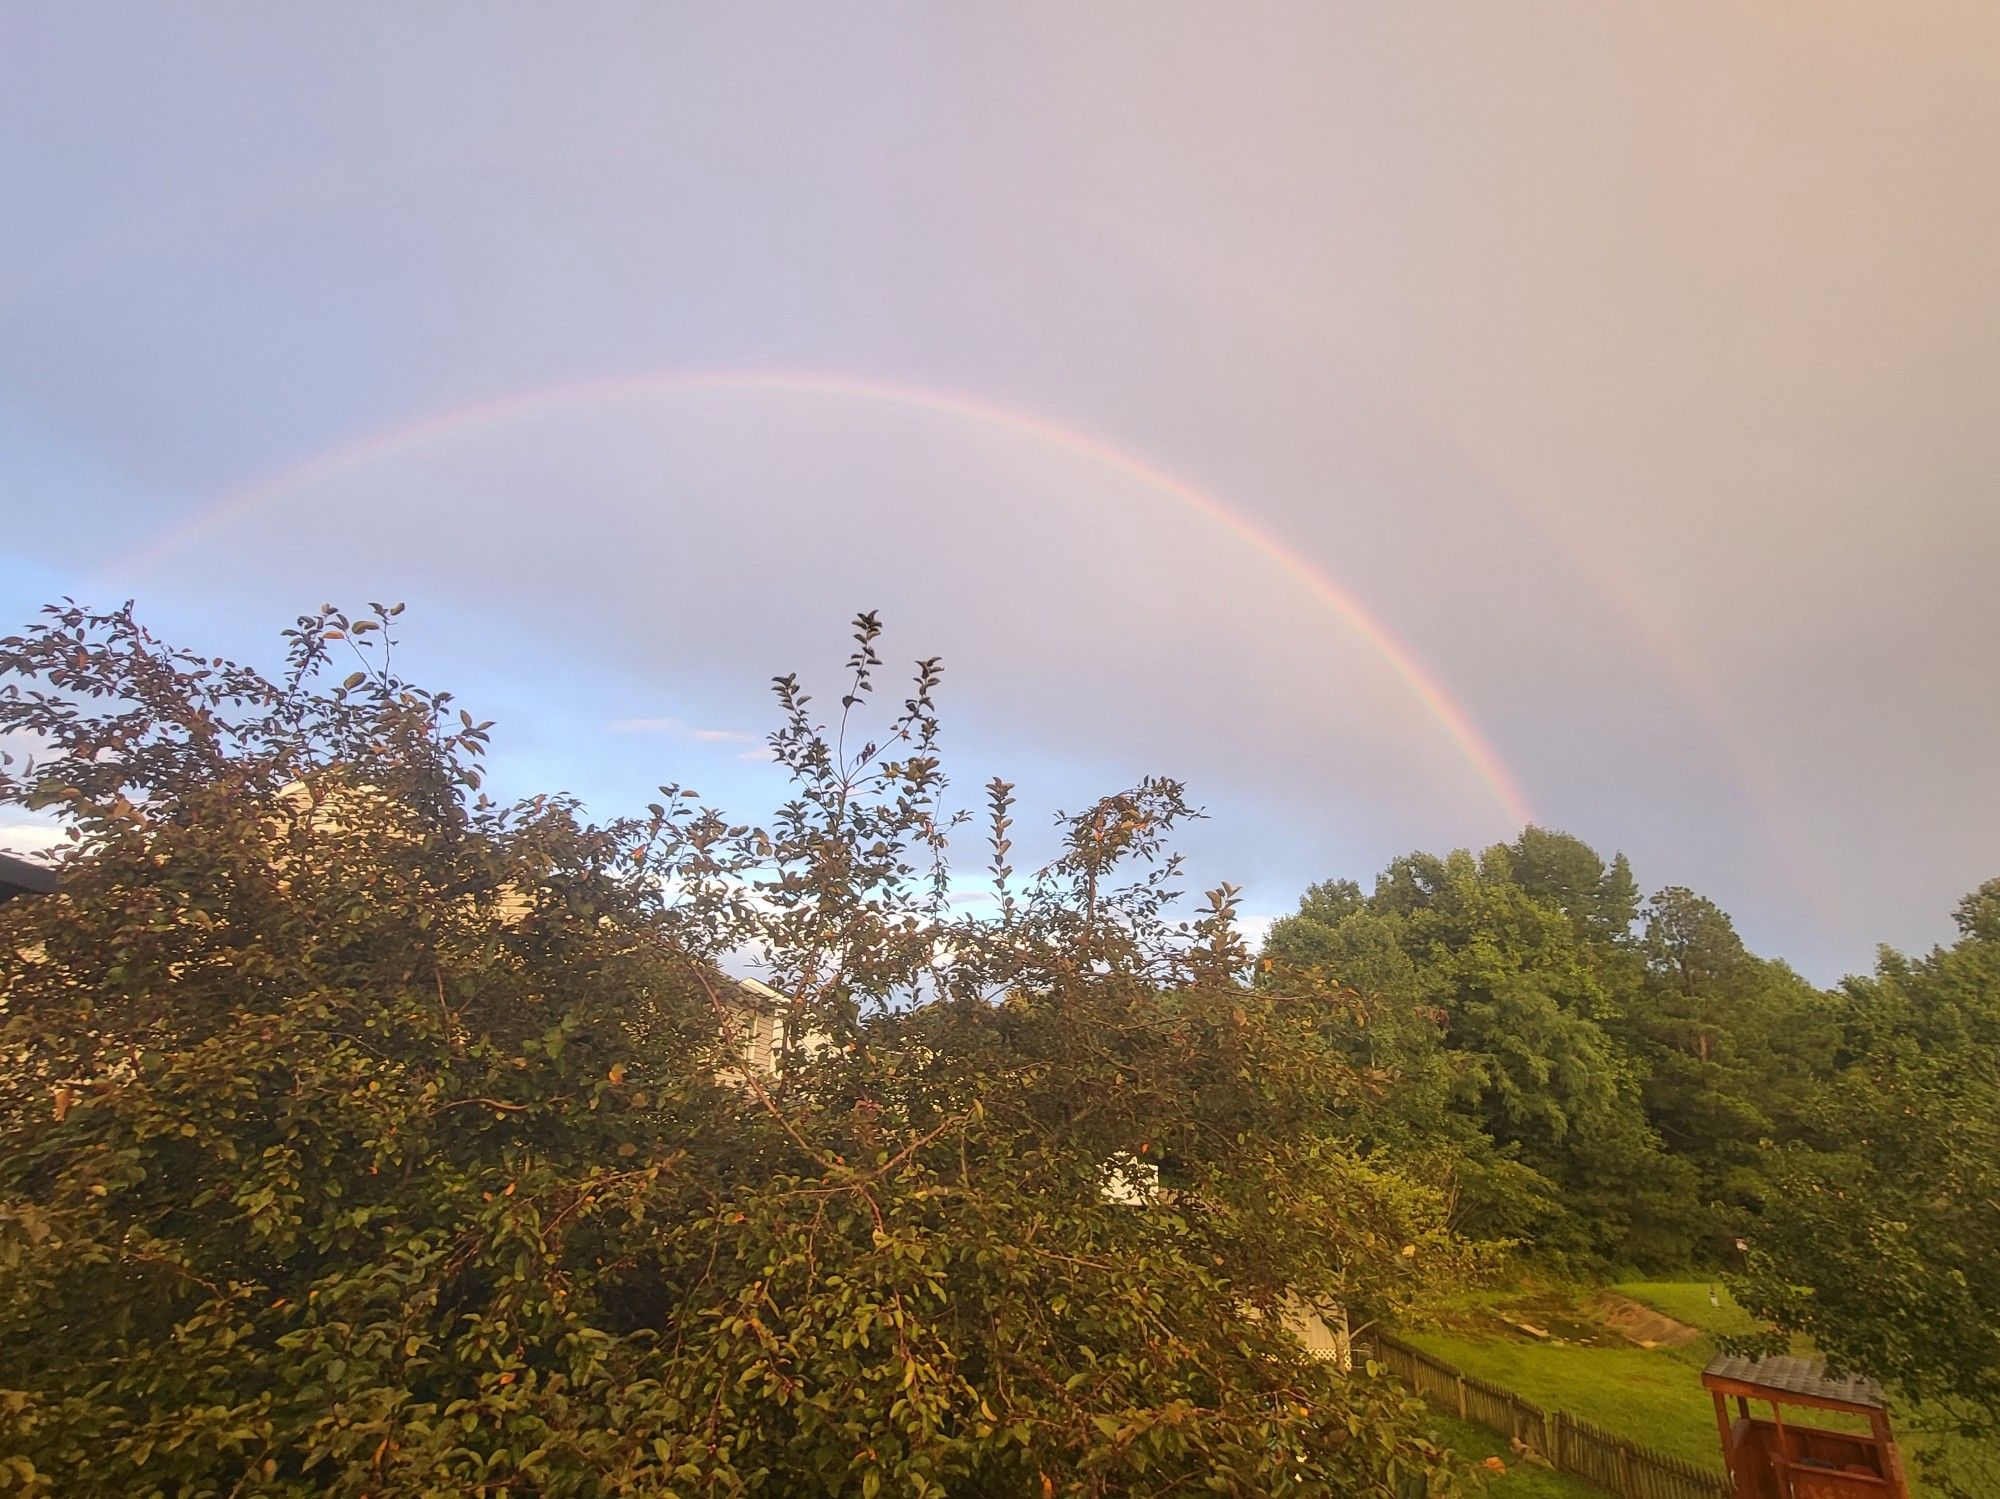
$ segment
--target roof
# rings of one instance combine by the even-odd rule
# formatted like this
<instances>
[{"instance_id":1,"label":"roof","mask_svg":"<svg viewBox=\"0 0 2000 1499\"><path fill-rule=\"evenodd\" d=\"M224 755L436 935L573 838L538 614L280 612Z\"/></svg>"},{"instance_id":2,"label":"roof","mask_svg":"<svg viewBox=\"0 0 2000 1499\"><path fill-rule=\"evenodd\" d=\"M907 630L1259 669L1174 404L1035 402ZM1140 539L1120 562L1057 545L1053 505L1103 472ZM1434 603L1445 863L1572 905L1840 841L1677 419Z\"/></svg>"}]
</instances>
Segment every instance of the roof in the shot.
<instances>
[{"instance_id":1,"label":"roof","mask_svg":"<svg viewBox=\"0 0 2000 1499\"><path fill-rule=\"evenodd\" d=\"M779 991L753 978L729 978L726 980L737 989L741 998L753 1008L772 1010L788 1003L786 996Z\"/></svg>"},{"instance_id":2,"label":"roof","mask_svg":"<svg viewBox=\"0 0 2000 1499\"><path fill-rule=\"evenodd\" d=\"M19 894L48 894L54 892L57 884L55 871L48 866L0 852L0 903Z\"/></svg>"},{"instance_id":3,"label":"roof","mask_svg":"<svg viewBox=\"0 0 2000 1499\"><path fill-rule=\"evenodd\" d=\"M1830 1401L1852 1406L1881 1409L1887 1405L1881 1388L1874 1380L1858 1375L1830 1377L1824 1361L1786 1356L1755 1358L1719 1353L1704 1369L1704 1380L1719 1379L1754 1386L1780 1396L1788 1395L1809 1401Z\"/></svg>"}]
</instances>

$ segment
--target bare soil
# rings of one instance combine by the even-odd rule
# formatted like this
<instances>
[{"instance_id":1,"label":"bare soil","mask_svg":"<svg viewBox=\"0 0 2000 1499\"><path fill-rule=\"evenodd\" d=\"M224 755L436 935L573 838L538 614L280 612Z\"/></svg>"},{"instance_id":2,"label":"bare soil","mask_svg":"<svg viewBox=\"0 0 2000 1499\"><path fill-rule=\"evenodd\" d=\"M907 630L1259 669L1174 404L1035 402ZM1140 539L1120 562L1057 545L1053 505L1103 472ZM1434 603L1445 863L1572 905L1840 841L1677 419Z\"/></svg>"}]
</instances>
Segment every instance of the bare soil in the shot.
<instances>
[{"instance_id":1,"label":"bare soil","mask_svg":"<svg viewBox=\"0 0 2000 1499\"><path fill-rule=\"evenodd\" d=\"M1603 1290L1593 1297L1589 1308L1607 1327L1628 1341L1641 1347L1681 1347L1700 1337L1700 1329L1671 1318L1651 1307L1611 1290Z\"/></svg>"},{"instance_id":2,"label":"bare soil","mask_svg":"<svg viewBox=\"0 0 2000 1499\"><path fill-rule=\"evenodd\" d=\"M1551 1288L1518 1295L1444 1319L1444 1325L1471 1334L1499 1335L1515 1339L1590 1347L1632 1345L1644 1348L1680 1348L1700 1338L1702 1331L1608 1287L1579 1296L1575 1292Z\"/></svg>"}]
</instances>

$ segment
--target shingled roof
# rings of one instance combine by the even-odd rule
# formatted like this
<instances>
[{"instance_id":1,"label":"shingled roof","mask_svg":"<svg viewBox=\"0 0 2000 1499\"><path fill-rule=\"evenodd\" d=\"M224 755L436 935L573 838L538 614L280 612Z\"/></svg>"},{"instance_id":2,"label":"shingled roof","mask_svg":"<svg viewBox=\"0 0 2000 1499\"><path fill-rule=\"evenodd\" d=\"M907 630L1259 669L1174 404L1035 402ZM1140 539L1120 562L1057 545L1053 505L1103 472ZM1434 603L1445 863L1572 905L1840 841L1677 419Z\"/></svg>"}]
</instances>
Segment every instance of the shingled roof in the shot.
<instances>
[{"instance_id":1,"label":"shingled roof","mask_svg":"<svg viewBox=\"0 0 2000 1499\"><path fill-rule=\"evenodd\" d=\"M1882 1389L1874 1380L1861 1376L1830 1377L1824 1361L1786 1356L1755 1358L1719 1353L1704 1369L1704 1379L1711 1377L1753 1385L1784 1394L1874 1408L1887 1408Z\"/></svg>"},{"instance_id":2,"label":"shingled roof","mask_svg":"<svg viewBox=\"0 0 2000 1499\"><path fill-rule=\"evenodd\" d=\"M57 882L54 870L45 865L39 864L0 852L0 903L20 894L45 894L54 892Z\"/></svg>"}]
</instances>

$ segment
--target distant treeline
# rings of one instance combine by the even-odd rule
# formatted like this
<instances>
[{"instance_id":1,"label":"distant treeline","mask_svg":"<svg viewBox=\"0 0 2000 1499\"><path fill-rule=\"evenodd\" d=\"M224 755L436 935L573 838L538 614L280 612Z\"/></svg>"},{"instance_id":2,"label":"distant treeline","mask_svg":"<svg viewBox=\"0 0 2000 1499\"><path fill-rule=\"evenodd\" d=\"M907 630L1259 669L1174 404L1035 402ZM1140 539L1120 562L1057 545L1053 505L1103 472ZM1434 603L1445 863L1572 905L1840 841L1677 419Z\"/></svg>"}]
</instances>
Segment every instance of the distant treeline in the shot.
<instances>
[{"instance_id":1,"label":"distant treeline","mask_svg":"<svg viewBox=\"0 0 2000 1499\"><path fill-rule=\"evenodd\" d=\"M1882 1111L1908 1102L1880 1092L1898 1060L1924 1056L1971 1088L1994 1047L1990 967L2000 916L2000 881L1990 882L1960 907L1961 947L1919 962L1885 952L1878 974L1822 991L1782 961L1752 954L1716 902L1676 885L1642 900L1629 864L1562 833L1532 827L1483 853L1413 854L1394 860L1367 894L1351 879L1320 882L1271 930L1261 956L1261 982L1279 988L1311 980L1347 988L1363 1022L1354 1032L1361 1059L1389 1076L1378 1127L1382 1145L1452 1158L1464 1231L1513 1239L1542 1254L1654 1267L1705 1264L1743 1270L1739 1238L1756 1246L1777 1227L1773 1204L1864 1168L1860 1157L1883 1132ZM1943 1131L1964 1099L1945 1093L1912 1115Z\"/></svg>"},{"instance_id":2,"label":"distant treeline","mask_svg":"<svg viewBox=\"0 0 2000 1499\"><path fill-rule=\"evenodd\" d=\"M1986 1465L1952 1481L1951 1493L2000 1493L2000 1457L1988 1443L2000 1428L2000 879L1989 880L1957 906L1958 941L1917 958L1882 949L1874 973L1819 990L1782 962L1751 954L1715 902L1675 886L1641 901L1629 866L1563 834L1532 828L1483 854L1413 855L1392 862L1368 895L1349 880L1320 883L1268 935L1257 980L1272 990L1337 995L1360 1022L1339 1032L1381 1086L1368 1131L1380 1156L1447 1182L1462 1234L1513 1239L1522 1252L1568 1265L1707 1266L1723 1271L1744 1304L1775 1327L1771 1347L1802 1333L1835 1362L1886 1379L1928 1434L1958 1440L1956 1462Z\"/></svg>"}]
</instances>

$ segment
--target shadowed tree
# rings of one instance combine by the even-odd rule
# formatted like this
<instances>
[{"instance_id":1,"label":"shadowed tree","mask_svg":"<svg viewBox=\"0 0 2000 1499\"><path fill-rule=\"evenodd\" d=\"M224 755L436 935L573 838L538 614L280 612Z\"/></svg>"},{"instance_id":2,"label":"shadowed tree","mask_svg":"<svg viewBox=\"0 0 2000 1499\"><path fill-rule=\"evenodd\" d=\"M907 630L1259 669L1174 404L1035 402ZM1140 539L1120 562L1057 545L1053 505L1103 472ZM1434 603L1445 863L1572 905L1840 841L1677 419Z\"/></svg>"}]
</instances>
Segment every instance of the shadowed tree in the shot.
<instances>
[{"instance_id":1,"label":"shadowed tree","mask_svg":"<svg viewBox=\"0 0 2000 1499\"><path fill-rule=\"evenodd\" d=\"M1990 1443L2000 1432L2000 879L1967 896L1958 909L1959 942L1915 959L1884 948L1873 976L1846 981L1849 1004L1837 1066L1810 1098L1806 1140L1779 1153L1774 1183L1738 1292L1745 1305L1788 1331L1805 1333L1833 1359L1883 1378L1910 1400L1929 1403L1919 1418L1933 1430L1989 1443L1983 1450L1961 1444L1926 1469L1931 1479L1956 1478L1965 1494L1994 1493L2000 1474Z\"/></svg>"},{"instance_id":2,"label":"shadowed tree","mask_svg":"<svg viewBox=\"0 0 2000 1499\"><path fill-rule=\"evenodd\" d=\"M1751 954L1720 907L1682 887L1668 887L1649 900L1643 942L1646 972L1619 1032L1643 1070L1647 1114L1672 1151L1695 1167L1705 1214L1703 1252L1719 1256L1747 1229L1768 1197L1772 1145L1796 1138L1806 1098L1831 1065L1836 1029L1834 1006L1787 965Z\"/></svg>"}]
</instances>

